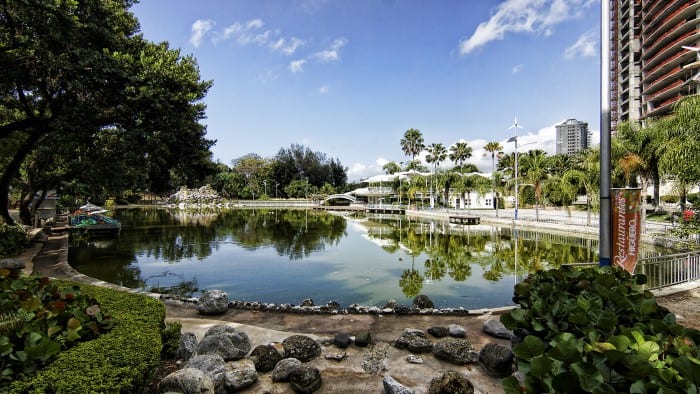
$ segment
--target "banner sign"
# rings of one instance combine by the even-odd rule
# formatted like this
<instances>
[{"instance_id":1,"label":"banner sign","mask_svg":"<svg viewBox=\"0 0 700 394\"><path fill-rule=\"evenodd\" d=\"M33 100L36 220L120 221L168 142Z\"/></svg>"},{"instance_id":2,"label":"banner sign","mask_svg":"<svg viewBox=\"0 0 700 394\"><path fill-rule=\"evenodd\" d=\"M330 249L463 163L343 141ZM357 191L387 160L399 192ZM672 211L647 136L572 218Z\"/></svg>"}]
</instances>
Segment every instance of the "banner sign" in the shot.
<instances>
[{"instance_id":1,"label":"banner sign","mask_svg":"<svg viewBox=\"0 0 700 394\"><path fill-rule=\"evenodd\" d=\"M611 189L612 193L612 263L626 270L630 273L634 273L638 258L639 244L641 229L641 189L637 188L627 188L623 189Z\"/></svg>"}]
</instances>

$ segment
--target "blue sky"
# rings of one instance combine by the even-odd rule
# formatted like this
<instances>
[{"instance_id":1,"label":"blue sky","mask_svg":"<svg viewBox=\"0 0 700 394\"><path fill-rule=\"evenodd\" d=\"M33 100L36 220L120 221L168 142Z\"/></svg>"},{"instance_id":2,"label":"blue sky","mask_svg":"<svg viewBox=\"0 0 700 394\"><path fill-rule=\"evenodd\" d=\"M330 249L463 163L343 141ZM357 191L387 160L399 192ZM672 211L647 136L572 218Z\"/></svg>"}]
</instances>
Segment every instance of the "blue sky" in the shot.
<instances>
[{"instance_id":1,"label":"blue sky","mask_svg":"<svg viewBox=\"0 0 700 394\"><path fill-rule=\"evenodd\" d=\"M523 128L518 130L520 144L535 142L527 148L541 148L554 155L554 126L571 117L588 123L597 143L599 130L599 72L600 0L190 0L143 0L132 8L147 40L164 41L197 59L202 77L215 82L206 99L208 137L218 140L213 149L214 158L230 165L231 160L252 152L268 158L295 142L338 159L347 167L350 181L380 173L386 161L406 162L399 143L407 128L420 129L427 144L439 143L449 146L464 139L475 150L471 162L490 173L491 161L483 156L483 145L490 141L499 141L509 152L514 145L505 141L514 134L510 128L516 116Z\"/></svg>"}]
</instances>

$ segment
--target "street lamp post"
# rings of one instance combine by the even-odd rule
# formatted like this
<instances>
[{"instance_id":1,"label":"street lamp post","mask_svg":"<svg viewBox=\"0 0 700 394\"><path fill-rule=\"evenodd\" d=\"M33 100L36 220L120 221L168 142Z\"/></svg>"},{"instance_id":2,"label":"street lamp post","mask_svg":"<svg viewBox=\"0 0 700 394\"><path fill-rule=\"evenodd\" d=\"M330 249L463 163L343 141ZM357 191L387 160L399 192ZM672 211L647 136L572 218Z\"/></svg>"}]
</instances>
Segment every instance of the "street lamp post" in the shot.
<instances>
[{"instance_id":1,"label":"street lamp post","mask_svg":"<svg viewBox=\"0 0 700 394\"><path fill-rule=\"evenodd\" d=\"M267 180L263 180L264 188L264 193L266 197L267 195Z\"/></svg>"},{"instance_id":2,"label":"street lamp post","mask_svg":"<svg viewBox=\"0 0 700 394\"><path fill-rule=\"evenodd\" d=\"M515 159L514 163L515 169L515 199L514 216L514 220L518 220L519 195L518 197L519 192L518 187L518 148L517 133L517 129L523 127L518 124L517 117L515 117L513 125L508 128L514 130L515 135L506 142L515 142Z\"/></svg>"},{"instance_id":3,"label":"street lamp post","mask_svg":"<svg viewBox=\"0 0 700 394\"><path fill-rule=\"evenodd\" d=\"M276 182L275 185L275 199L279 198L278 197L278 190L279 182Z\"/></svg>"}]
</instances>

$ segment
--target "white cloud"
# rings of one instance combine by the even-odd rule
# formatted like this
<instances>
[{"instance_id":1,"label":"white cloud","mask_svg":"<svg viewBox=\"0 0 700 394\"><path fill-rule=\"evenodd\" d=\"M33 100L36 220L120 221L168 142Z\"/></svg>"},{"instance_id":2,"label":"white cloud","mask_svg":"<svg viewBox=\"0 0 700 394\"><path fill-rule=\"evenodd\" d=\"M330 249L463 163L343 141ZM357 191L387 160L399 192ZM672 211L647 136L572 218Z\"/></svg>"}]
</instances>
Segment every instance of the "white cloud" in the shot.
<instances>
[{"instance_id":1,"label":"white cloud","mask_svg":"<svg viewBox=\"0 0 700 394\"><path fill-rule=\"evenodd\" d=\"M590 0L506 0L497 7L495 13L487 21L480 23L469 38L460 41L459 46L460 54L465 55L495 40L502 40L507 33L517 33L540 34L547 36L553 34L553 28L564 21L580 17L586 8L590 7L594 1Z\"/></svg>"},{"instance_id":2,"label":"white cloud","mask_svg":"<svg viewBox=\"0 0 700 394\"><path fill-rule=\"evenodd\" d=\"M318 88L318 93L322 95L328 93L329 91L329 87L326 85L322 85L322 86Z\"/></svg>"},{"instance_id":3,"label":"white cloud","mask_svg":"<svg viewBox=\"0 0 700 394\"><path fill-rule=\"evenodd\" d=\"M304 40L294 37L288 40L284 38L279 38L278 40L270 42L269 46L271 50L275 51L280 52L286 55L292 55L300 47L305 44Z\"/></svg>"},{"instance_id":4,"label":"white cloud","mask_svg":"<svg viewBox=\"0 0 700 394\"><path fill-rule=\"evenodd\" d=\"M303 59L299 59L301 60L296 60L289 63L288 69L294 74L301 72L303 72L303 67L307 60Z\"/></svg>"},{"instance_id":5,"label":"white cloud","mask_svg":"<svg viewBox=\"0 0 700 394\"><path fill-rule=\"evenodd\" d=\"M512 72L513 74L517 74L524 69L524 64L518 64L514 66L513 65Z\"/></svg>"},{"instance_id":6,"label":"white cloud","mask_svg":"<svg viewBox=\"0 0 700 394\"><path fill-rule=\"evenodd\" d=\"M565 49L564 56L567 59L572 59L579 56L584 57L595 57L598 53L597 44L598 40L595 32L588 32L581 35L575 43L569 47Z\"/></svg>"},{"instance_id":7,"label":"white cloud","mask_svg":"<svg viewBox=\"0 0 700 394\"><path fill-rule=\"evenodd\" d=\"M264 26L264 22L260 19L254 19L247 22L246 27L247 30L258 29L262 28Z\"/></svg>"},{"instance_id":8,"label":"white cloud","mask_svg":"<svg viewBox=\"0 0 700 394\"><path fill-rule=\"evenodd\" d=\"M253 44L263 45L267 44L276 33L271 30L259 31L265 25L263 20L259 19L253 19L244 23L236 22L226 27L219 35L218 39L234 39L239 44L243 46Z\"/></svg>"},{"instance_id":9,"label":"white cloud","mask_svg":"<svg viewBox=\"0 0 700 394\"><path fill-rule=\"evenodd\" d=\"M313 56L317 59L322 62L331 62L339 60L340 57L339 52L341 48L347 44L347 39L343 38L339 38L334 41L328 49L322 51L316 52Z\"/></svg>"},{"instance_id":10,"label":"white cloud","mask_svg":"<svg viewBox=\"0 0 700 394\"><path fill-rule=\"evenodd\" d=\"M264 84L268 82L273 81L279 78L280 75L271 70L268 70L259 74L258 75L258 79Z\"/></svg>"},{"instance_id":11,"label":"white cloud","mask_svg":"<svg viewBox=\"0 0 700 394\"><path fill-rule=\"evenodd\" d=\"M191 36L189 41L194 47L198 47L204 37L214 26L215 22L211 20L196 20L192 25L191 32Z\"/></svg>"}]
</instances>

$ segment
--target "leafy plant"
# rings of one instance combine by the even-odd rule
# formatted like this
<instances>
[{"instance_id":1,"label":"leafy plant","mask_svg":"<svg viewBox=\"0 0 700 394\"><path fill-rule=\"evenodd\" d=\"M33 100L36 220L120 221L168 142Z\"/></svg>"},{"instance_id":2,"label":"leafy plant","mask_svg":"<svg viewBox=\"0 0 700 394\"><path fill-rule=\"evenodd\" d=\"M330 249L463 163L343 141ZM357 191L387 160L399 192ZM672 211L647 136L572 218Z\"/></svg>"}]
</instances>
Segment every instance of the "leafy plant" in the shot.
<instances>
[{"instance_id":1,"label":"leafy plant","mask_svg":"<svg viewBox=\"0 0 700 394\"><path fill-rule=\"evenodd\" d=\"M91 339L110 329L112 325L109 315L105 314L100 305L95 299L81 294L79 286L74 286L66 291L61 291L48 278L35 275L23 277L19 270L0 269L0 310L7 311L0 316L0 383L33 373L60 352L72 346L77 342Z\"/></svg>"},{"instance_id":2,"label":"leafy plant","mask_svg":"<svg viewBox=\"0 0 700 394\"><path fill-rule=\"evenodd\" d=\"M24 251L31 243L25 228L18 224L11 225L6 223L4 223L0 225L0 258L14 256Z\"/></svg>"},{"instance_id":3,"label":"leafy plant","mask_svg":"<svg viewBox=\"0 0 700 394\"><path fill-rule=\"evenodd\" d=\"M162 341L163 347L161 353L165 358L174 358L178 349L181 336L181 332L182 324L178 322L169 322L171 323L166 323L166 325L162 332Z\"/></svg>"},{"instance_id":4,"label":"leafy plant","mask_svg":"<svg viewBox=\"0 0 700 394\"><path fill-rule=\"evenodd\" d=\"M676 323L675 315L657 304L653 294L640 288L647 281L643 275L632 276L618 268L577 269L565 266L560 269L536 272L516 287L514 300L522 307L500 317L504 325L517 333L519 343L513 347L518 369L526 377L521 383L513 376L504 380L503 385L506 393L615 393L619 392L640 393L697 393L700 386L699 331L685 328Z\"/></svg>"}]
</instances>

